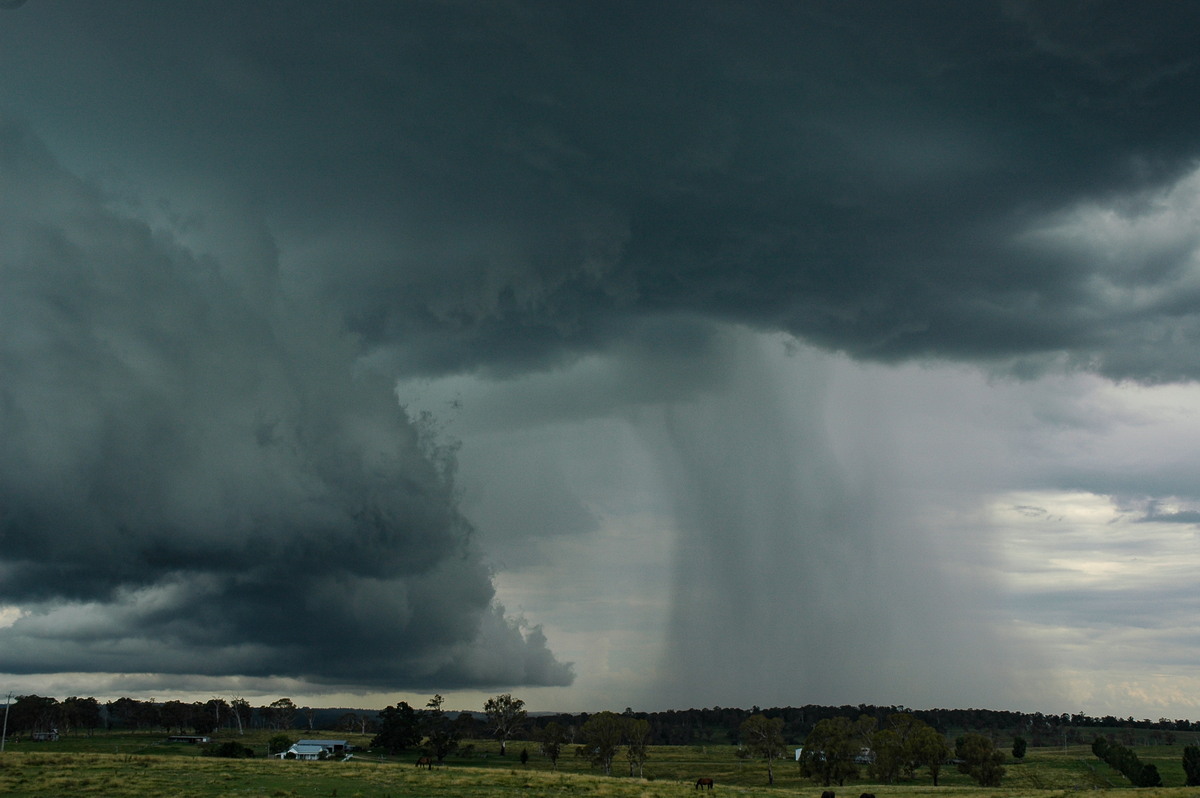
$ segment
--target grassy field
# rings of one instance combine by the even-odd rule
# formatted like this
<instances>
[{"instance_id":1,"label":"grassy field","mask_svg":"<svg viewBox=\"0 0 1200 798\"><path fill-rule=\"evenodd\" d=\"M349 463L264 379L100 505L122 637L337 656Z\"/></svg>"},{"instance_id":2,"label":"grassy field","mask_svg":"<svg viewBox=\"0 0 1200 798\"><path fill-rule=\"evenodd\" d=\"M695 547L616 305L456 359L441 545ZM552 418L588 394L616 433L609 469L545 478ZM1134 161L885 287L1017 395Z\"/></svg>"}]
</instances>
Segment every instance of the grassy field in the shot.
<instances>
[{"instance_id":1,"label":"grassy field","mask_svg":"<svg viewBox=\"0 0 1200 798\"><path fill-rule=\"evenodd\" d=\"M775 787L767 787L764 763L737 759L731 746L652 747L642 778L629 778L626 761L617 758L613 777L603 777L574 755L562 757L556 772L531 743L510 741L508 757L500 758L495 741L473 741L470 755L453 757L432 772L414 768L415 754L391 758L364 752L347 762L299 762L263 758L236 760L201 757L199 746L166 743L164 734L123 733L65 738L55 743L11 742L0 758L0 795L13 798L59 796L107 796L114 798L175 795L181 798L321 796L336 798L419 796L423 798L537 796L657 797L693 794L697 776L713 777L717 793L738 796L820 795L823 788L800 776L794 761L775 762ZM951 767L944 769L939 788L920 770L915 780L893 785L873 785L864 780L834 788L842 798L856 798L862 792L872 792L879 798L1063 798L1087 791L1104 790L1107 798L1192 798L1196 790L1182 788L1181 746L1136 747L1142 762L1156 764L1167 788L1135 790L1117 773L1092 756L1088 746L1031 749L1023 762L1009 761L1003 788L980 789ZM261 752L270 734L256 731L243 737L215 737L217 742L234 738ZM291 736L348 738L344 732L293 732ZM518 761L523 747L531 753L527 766ZM364 746L369 738L349 735L351 742Z\"/></svg>"}]
</instances>

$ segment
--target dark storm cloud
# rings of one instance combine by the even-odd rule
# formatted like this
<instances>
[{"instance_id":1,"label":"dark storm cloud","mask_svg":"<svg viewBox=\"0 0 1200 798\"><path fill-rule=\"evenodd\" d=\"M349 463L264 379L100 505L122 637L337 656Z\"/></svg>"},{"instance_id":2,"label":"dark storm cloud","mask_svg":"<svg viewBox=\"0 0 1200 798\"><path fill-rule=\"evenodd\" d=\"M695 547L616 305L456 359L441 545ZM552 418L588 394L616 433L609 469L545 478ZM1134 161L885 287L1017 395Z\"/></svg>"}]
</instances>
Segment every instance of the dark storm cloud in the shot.
<instances>
[{"instance_id":1,"label":"dark storm cloud","mask_svg":"<svg viewBox=\"0 0 1200 798\"><path fill-rule=\"evenodd\" d=\"M105 671L301 676L316 682L400 687L567 683L571 671L552 657L539 630L525 630L494 604L490 575L469 546L469 527L455 509L451 462L427 430L405 417L388 382L351 374L356 347L323 310L277 292L264 294L274 263L219 264L196 257L169 239L107 208L98 192L62 169L24 127L0 124L0 393L0 576L0 604L17 604L27 613L0 633L0 672Z\"/></svg>"},{"instance_id":2,"label":"dark storm cloud","mask_svg":"<svg viewBox=\"0 0 1200 798\"><path fill-rule=\"evenodd\" d=\"M689 313L790 332L826 347L884 361L926 356L1008 362L1032 370L1057 357L1114 376L1155 380L1195 376L1196 288L1184 279L1197 238L1112 261L1041 233L1082 204L1115 202L1116 215L1135 219L1195 164L1200 80L1194 57L1200 9L1189 4L892 3L716 4L415 3L358 3L351 14L332 4L196 6L41 9L42 36L65 24L95 31L74 56L81 71L94 61L116 84L93 99L83 91L95 78L79 76L21 104L35 121L68 104L98 142L131 135L144 162L177 170L207 164L254 193L284 236L298 244L298 266L325 289L378 356L409 373L475 368L511 374L611 345L638 316ZM1147 305L1136 300L1140 290L1175 289ZM13 59L38 42L13 42Z\"/></svg>"},{"instance_id":3,"label":"dark storm cloud","mask_svg":"<svg viewBox=\"0 0 1200 798\"><path fill-rule=\"evenodd\" d=\"M372 684L562 683L570 678L539 635L502 615L426 436L398 414L386 378L473 371L514 377L600 352L617 358L649 345L655 364L686 364L677 374L625 357L630 395L664 403L708 390L731 364L704 347L722 322L788 332L822 347L882 361L935 357L1005 365L1024 373L1061 363L1137 380L1190 379L1200 374L1200 283L1191 276L1200 242L1194 223L1200 5L1176 3L766 3L156 2L88 3L33 3L0 23L0 108L20 116L67 168L61 170L23 127L5 126L0 144L3 361L0 598L32 611L0 634L0 671L128 668L345 678ZM782 498L784 514L802 518L816 505L855 506L853 495ZM230 242L213 223L205 191L227 197L239 239ZM661 449L706 454L708 445L696 421ZM674 488L682 500L718 474L694 463ZM773 442L771 431L733 420L720 436ZM854 524L848 517L810 534L832 548ZM562 505L564 526L586 530L591 519ZM176 237L152 233L146 218L168 217ZM588 407L617 406L601 380ZM218 252L209 258L181 244L191 235Z\"/></svg>"}]
</instances>

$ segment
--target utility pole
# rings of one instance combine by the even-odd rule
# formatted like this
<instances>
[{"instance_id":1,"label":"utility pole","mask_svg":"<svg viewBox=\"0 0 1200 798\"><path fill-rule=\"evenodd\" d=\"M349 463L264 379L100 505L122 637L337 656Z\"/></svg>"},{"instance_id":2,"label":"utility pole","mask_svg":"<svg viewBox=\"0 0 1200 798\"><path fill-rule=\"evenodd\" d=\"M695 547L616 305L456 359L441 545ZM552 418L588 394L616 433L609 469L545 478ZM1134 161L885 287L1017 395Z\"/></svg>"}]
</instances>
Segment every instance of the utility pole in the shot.
<instances>
[{"instance_id":1,"label":"utility pole","mask_svg":"<svg viewBox=\"0 0 1200 798\"><path fill-rule=\"evenodd\" d=\"M9 692L6 699L5 710L3 724L3 729L0 733L0 753L3 753L6 741L7 725L9 710L12 700L12 693Z\"/></svg>"}]
</instances>

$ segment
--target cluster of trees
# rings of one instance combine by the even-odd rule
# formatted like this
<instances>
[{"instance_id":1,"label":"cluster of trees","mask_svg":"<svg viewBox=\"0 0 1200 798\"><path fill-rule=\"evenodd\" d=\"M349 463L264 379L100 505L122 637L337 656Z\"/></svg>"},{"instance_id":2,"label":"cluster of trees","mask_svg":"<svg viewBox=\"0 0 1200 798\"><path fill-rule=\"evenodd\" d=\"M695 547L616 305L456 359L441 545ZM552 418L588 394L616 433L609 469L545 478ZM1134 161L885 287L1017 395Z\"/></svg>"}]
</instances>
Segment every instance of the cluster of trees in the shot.
<instances>
[{"instance_id":1,"label":"cluster of trees","mask_svg":"<svg viewBox=\"0 0 1200 798\"><path fill-rule=\"evenodd\" d=\"M607 711L591 715L579 729L580 744L576 750L576 755L587 760L594 766L601 768L606 775L611 775L614 761L621 747L624 746L630 776L641 776L650 743L650 724L645 719L635 717L631 714L620 714ZM556 764L558 747L553 740L565 733L557 723L547 724L538 737L542 744L543 751Z\"/></svg>"},{"instance_id":2,"label":"cluster of trees","mask_svg":"<svg viewBox=\"0 0 1200 798\"><path fill-rule=\"evenodd\" d=\"M380 747L393 754L413 748L441 763L445 757L458 750L461 739L476 736L478 722L472 713L463 712L453 719L443 710L444 698L440 695L434 695L423 710L417 710L402 701L381 711L377 723L378 732L371 742L371 747ZM485 704L484 712L493 733L501 742L501 755L507 754L507 741L523 729L528 716L523 700L503 694L489 699Z\"/></svg>"},{"instance_id":3,"label":"cluster of trees","mask_svg":"<svg viewBox=\"0 0 1200 798\"><path fill-rule=\"evenodd\" d=\"M48 732L55 729L62 733L77 733L81 730L86 730L90 733L103 725L100 704L95 698L70 697L61 702L53 698L34 695L19 696L8 707L8 728L15 733L28 732Z\"/></svg>"},{"instance_id":4,"label":"cluster of trees","mask_svg":"<svg viewBox=\"0 0 1200 798\"><path fill-rule=\"evenodd\" d=\"M835 782L840 785L848 778L858 777L860 765L866 765L872 778L881 783L891 784L902 776L911 779L919 767L927 768L936 787L941 768L949 753L949 746L941 733L911 713L901 712L889 714L881 725L874 716L862 715L855 722L844 716L821 719L805 739L799 760L801 773L828 786Z\"/></svg>"},{"instance_id":5,"label":"cluster of trees","mask_svg":"<svg viewBox=\"0 0 1200 798\"><path fill-rule=\"evenodd\" d=\"M1134 751L1119 743L1111 742L1103 737L1097 737L1092 745L1092 750L1095 755L1123 775L1136 787L1151 787L1162 786L1161 777L1155 765L1142 763ZM1187 753L1185 748L1184 762L1187 767Z\"/></svg>"}]
</instances>

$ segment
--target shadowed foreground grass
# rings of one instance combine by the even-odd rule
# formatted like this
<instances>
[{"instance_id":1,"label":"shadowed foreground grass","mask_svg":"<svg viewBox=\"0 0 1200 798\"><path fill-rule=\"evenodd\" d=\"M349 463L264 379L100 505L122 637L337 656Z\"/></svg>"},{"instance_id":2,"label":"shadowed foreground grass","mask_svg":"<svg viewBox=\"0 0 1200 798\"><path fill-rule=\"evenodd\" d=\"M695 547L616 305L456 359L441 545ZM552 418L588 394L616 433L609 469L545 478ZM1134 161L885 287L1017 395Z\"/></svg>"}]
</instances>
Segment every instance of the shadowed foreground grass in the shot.
<instances>
[{"instance_id":1,"label":"shadowed foreground grass","mask_svg":"<svg viewBox=\"0 0 1200 798\"><path fill-rule=\"evenodd\" d=\"M646 780L506 767L445 767L431 771L415 769L411 764L354 760L347 762L303 762L271 760L237 760L120 754L19 752L0 755L0 794L12 798L58 796L105 796L109 798L143 798L147 796L175 796L179 798L325 796L333 798L396 798L400 796L504 798L511 796L594 796L600 798L659 798L695 794L692 781L681 778ZM863 791L874 792L877 798L1064 798L1095 793L1095 784L1076 784L1078 772L1075 767L1057 768L1050 762L1036 768L1012 767L1005 787L988 790L956 784L935 788L928 784L862 785L837 789L841 797L855 798ZM794 782L774 787L724 784L719 778L714 794L756 796L802 795L818 798L822 787ZM1149 789L1115 788L1105 790L1105 798L1184 798L1196 792L1182 788ZM1047 786L1054 781L1072 781L1071 788Z\"/></svg>"}]
</instances>

